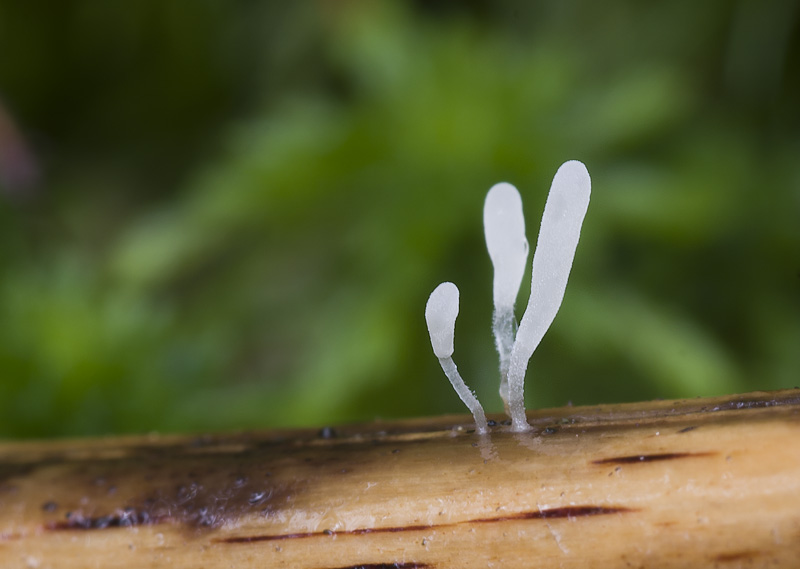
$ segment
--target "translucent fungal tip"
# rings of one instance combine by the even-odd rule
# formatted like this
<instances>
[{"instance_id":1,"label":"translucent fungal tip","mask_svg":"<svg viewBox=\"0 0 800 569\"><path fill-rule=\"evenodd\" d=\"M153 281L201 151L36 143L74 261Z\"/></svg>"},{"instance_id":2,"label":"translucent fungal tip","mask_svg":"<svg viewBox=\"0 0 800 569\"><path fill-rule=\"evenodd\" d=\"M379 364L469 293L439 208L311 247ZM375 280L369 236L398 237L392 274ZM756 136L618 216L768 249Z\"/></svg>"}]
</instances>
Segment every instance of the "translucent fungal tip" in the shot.
<instances>
[{"instance_id":1,"label":"translucent fungal tip","mask_svg":"<svg viewBox=\"0 0 800 569\"><path fill-rule=\"evenodd\" d=\"M454 329L459 310L459 291L456 285L451 282L443 282L431 294L426 305L425 316L434 353L439 359L451 357L454 351Z\"/></svg>"},{"instance_id":2,"label":"translucent fungal tip","mask_svg":"<svg viewBox=\"0 0 800 569\"><path fill-rule=\"evenodd\" d=\"M560 193L565 196L574 203L584 204L588 205L589 197L591 189L591 181L590 176L586 167L582 162L575 160L571 160L562 164L555 175L551 191L551 193Z\"/></svg>"}]
</instances>

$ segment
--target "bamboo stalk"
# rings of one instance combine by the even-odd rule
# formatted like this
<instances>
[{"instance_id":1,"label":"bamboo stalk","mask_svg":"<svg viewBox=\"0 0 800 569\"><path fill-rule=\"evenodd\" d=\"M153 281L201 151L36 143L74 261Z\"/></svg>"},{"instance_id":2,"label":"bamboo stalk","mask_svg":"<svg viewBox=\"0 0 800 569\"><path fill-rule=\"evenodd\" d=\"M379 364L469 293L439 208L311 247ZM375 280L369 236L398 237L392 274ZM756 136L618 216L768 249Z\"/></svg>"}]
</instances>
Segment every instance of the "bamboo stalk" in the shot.
<instances>
[{"instance_id":1,"label":"bamboo stalk","mask_svg":"<svg viewBox=\"0 0 800 569\"><path fill-rule=\"evenodd\" d=\"M0 443L0 566L4 568L257 567L301 569L531 567L799 567L800 555L800 389L717 398L542 410L528 414L534 431L516 435L503 425L492 426L490 435L478 436L464 416L307 431L291 431L193 437L156 436L88 440Z\"/></svg>"}]
</instances>

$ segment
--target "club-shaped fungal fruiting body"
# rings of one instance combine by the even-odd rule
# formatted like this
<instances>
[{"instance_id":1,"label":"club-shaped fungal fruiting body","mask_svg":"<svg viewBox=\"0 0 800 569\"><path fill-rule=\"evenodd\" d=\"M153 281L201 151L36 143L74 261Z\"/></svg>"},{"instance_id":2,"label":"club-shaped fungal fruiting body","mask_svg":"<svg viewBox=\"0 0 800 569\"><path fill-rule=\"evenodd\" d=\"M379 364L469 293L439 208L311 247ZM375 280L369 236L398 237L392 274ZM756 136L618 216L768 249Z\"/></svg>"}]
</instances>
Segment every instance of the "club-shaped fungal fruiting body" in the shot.
<instances>
[{"instance_id":1,"label":"club-shaped fungal fruiting body","mask_svg":"<svg viewBox=\"0 0 800 569\"><path fill-rule=\"evenodd\" d=\"M516 189L508 183L495 184L487 195L484 207L484 223L487 247L494 269L494 298L493 331L500 362L500 392L507 413L512 418L512 431L521 432L529 430L524 407L524 380L529 360L553 321L563 300L582 225L589 203L591 183L588 171L580 161L568 161L559 168L555 176L546 202L532 264L531 296L517 329L514 306L527 260L528 250L521 199ZM456 391L475 416L478 432L487 432L487 423L481 405L460 377L452 359L455 321L458 313L458 289L453 283L443 283L432 292L426 307L426 317L434 351Z\"/></svg>"},{"instance_id":2,"label":"club-shaped fungal fruiting body","mask_svg":"<svg viewBox=\"0 0 800 569\"><path fill-rule=\"evenodd\" d=\"M528 244L525 234L525 226L521 198L516 188L509 183L498 183L489 190L484 203L484 225L487 248L494 268L493 295L494 306L493 319L493 332L498 353L501 381L499 390L506 412L510 414L510 407L507 375L517 327L514 311L514 307L524 273L528 255Z\"/></svg>"},{"instance_id":3,"label":"club-shaped fungal fruiting body","mask_svg":"<svg viewBox=\"0 0 800 569\"><path fill-rule=\"evenodd\" d=\"M452 282L443 282L431 294L426 305L425 315L434 352L438 359L442 368L458 395L475 417L477 432L481 435L489 431L484 411L479 401L462 379L452 358L454 350L454 334L455 324L459 309L459 290Z\"/></svg>"},{"instance_id":4,"label":"club-shaped fungal fruiting body","mask_svg":"<svg viewBox=\"0 0 800 569\"><path fill-rule=\"evenodd\" d=\"M532 265L531 295L517 331L508 368L509 410L512 421L512 431L523 431L528 429L524 406L524 381L528 363L533 353L553 321L562 303L579 238L581 228L589 203L591 183L588 171L580 161L568 161L561 166L554 177L545 207Z\"/></svg>"}]
</instances>

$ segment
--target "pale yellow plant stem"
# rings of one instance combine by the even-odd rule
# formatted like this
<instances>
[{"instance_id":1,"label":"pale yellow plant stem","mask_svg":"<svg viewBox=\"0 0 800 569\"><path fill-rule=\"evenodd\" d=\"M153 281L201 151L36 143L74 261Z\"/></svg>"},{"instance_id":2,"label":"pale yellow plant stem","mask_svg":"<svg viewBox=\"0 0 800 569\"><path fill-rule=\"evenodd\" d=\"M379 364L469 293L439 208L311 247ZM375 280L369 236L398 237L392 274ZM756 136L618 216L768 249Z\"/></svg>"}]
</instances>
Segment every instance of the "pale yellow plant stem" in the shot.
<instances>
[{"instance_id":1,"label":"pale yellow plant stem","mask_svg":"<svg viewBox=\"0 0 800 569\"><path fill-rule=\"evenodd\" d=\"M512 433L500 423L486 436L477 436L471 417L447 417L331 429L202 436L156 436L86 440L0 443L0 566L4 568L248 567L305 569L392 568L581 567L800 567L800 389L717 398L542 410L529 413L530 433Z\"/></svg>"}]
</instances>

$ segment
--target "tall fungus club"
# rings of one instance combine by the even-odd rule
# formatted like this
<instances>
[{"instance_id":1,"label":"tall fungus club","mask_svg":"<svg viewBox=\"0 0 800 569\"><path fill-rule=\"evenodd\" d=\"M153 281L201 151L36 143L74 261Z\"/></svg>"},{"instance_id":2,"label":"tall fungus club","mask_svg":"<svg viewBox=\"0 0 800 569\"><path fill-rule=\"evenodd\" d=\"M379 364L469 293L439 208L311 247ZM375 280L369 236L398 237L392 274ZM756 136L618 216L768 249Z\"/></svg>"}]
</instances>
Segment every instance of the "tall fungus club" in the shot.
<instances>
[{"instance_id":1,"label":"tall fungus club","mask_svg":"<svg viewBox=\"0 0 800 569\"><path fill-rule=\"evenodd\" d=\"M590 197L591 181L586 167L580 161L568 161L559 168L553 180L545 206L535 251L533 256L531 294L521 320L517 325L514 308L527 262L528 251L521 197L516 188L509 183L498 183L489 190L484 205L484 226L487 248L494 268L493 291L494 309L492 327L499 358L500 392L506 412L511 418L513 432L529 431L524 404L524 382L529 360L553 321L562 302ZM459 309L459 290L453 283L446 282L439 285L428 298L425 313L434 353L455 390L474 416L478 434L488 433L487 421L481 404L462 379L453 360L455 324Z\"/></svg>"}]
</instances>

